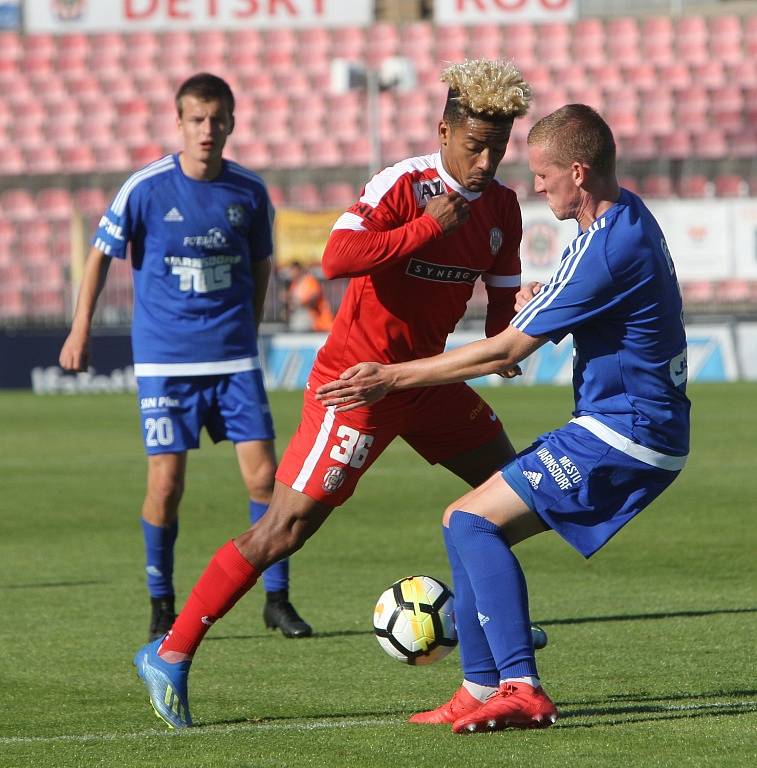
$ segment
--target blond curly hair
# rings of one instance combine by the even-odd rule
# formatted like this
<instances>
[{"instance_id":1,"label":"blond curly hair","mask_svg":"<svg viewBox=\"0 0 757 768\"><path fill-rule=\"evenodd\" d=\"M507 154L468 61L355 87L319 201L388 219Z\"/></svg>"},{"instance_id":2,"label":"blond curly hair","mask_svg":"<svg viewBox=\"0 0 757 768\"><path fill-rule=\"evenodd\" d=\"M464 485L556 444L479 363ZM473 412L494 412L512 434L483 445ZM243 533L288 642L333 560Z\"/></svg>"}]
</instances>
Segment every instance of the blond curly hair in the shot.
<instances>
[{"instance_id":1,"label":"blond curly hair","mask_svg":"<svg viewBox=\"0 0 757 768\"><path fill-rule=\"evenodd\" d=\"M479 115L495 120L522 117L527 113L532 97L531 88L513 62L504 60L474 59L466 60L462 63L452 64L442 71L440 80L449 86L448 106L453 104L473 116Z\"/></svg>"}]
</instances>

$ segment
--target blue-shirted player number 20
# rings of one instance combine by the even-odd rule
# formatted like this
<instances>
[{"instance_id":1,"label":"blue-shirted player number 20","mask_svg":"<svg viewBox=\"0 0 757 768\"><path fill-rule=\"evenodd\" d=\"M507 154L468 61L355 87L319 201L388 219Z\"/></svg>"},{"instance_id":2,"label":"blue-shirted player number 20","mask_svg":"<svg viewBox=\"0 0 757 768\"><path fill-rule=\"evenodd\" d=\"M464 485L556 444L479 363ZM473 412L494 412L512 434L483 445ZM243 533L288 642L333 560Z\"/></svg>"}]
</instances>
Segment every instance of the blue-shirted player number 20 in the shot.
<instances>
[{"instance_id":1,"label":"blue-shirted player number 20","mask_svg":"<svg viewBox=\"0 0 757 768\"><path fill-rule=\"evenodd\" d=\"M174 440L173 426L170 418L166 417L162 417L156 418L150 417L145 419L146 443L147 447L167 446L173 444Z\"/></svg>"}]
</instances>

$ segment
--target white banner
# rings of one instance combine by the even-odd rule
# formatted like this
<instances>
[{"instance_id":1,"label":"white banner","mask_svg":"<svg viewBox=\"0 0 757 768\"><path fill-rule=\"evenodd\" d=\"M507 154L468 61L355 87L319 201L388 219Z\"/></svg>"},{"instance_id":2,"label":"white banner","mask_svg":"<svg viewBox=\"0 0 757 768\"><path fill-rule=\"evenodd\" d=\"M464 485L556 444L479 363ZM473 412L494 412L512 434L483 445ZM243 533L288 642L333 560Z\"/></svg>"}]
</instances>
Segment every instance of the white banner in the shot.
<instances>
[{"instance_id":1,"label":"white banner","mask_svg":"<svg viewBox=\"0 0 757 768\"><path fill-rule=\"evenodd\" d=\"M313 27L365 26L373 22L374 0L253 0L24 0L24 24L26 32L69 33L113 30L120 31L184 29L191 30L290 27L294 28Z\"/></svg>"},{"instance_id":2,"label":"white banner","mask_svg":"<svg viewBox=\"0 0 757 768\"><path fill-rule=\"evenodd\" d=\"M664 200L646 200L647 205L660 224L673 259L680 282L695 280L722 280L734 277L734 269L729 210L732 205L729 201L706 200L688 200L684 201Z\"/></svg>"},{"instance_id":3,"label":"white banner","mask_svg":"<svg viewBox=\"0 0 757 768\"><path fill-rule=\"evenodd\" d=\"M564 20L568 21L576 19L578 2L574 0L434 0L434 21L440 25L461 25L503 24L527 21L543 22Z\"/></svg>"},{"instance_id":4,"label":"white banner","mask_svg":"<svg viewBox=\"0 0 757 768\"><path fill-rule=\"evenodd\" d=\"M744 279L757 280L757 198L743 201L734 201L730 203L734 257L735 275Z\"/></svg>"},{"instance_id":5,"label":"white banner","mask_svg":"<svg viewBox=\"0 0 757 768\"><path fill-rule=\"evenodd\" d=\"M757 200L691 200L679 201L647 200L647 205L660 224L674 261L680 282L702 280L726 280L734 278L757 279ZM523 282L534 280L543 282L551 276L565 247L577 234L577 224L574 220L556 221L546 202L522 203L523 235L521 251Z\"/></svg>"}]
</instances>

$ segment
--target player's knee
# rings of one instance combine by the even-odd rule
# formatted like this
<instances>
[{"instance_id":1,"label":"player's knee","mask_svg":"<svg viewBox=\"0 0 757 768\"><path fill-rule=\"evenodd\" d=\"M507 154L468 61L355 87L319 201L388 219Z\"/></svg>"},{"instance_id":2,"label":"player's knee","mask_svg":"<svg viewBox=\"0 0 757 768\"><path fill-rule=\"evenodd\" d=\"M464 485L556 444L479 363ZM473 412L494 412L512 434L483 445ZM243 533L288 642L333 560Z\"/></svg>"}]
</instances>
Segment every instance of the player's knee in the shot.
<instances>
[{"instance_id":1,"label":"player's knee","mask_svg":"<svg viewBox=\"0 0 757 768\"><path fill-rule=\"evenodd\" d=\"M275 478L276 466L274 462L265 461L245 473L244 480L248 493L250 499L265 502L270 500L273 490Z\"/></svg>"},{"instance_id":2,"label":"player's knee","mask_svg":"<svg viewBox=\"0 0 757 768\"><path fill-rule=\"evenodd\" d=\"M183 494L184 488L184 483L183 478L170 474L160 474L151 477L148 486L148 495L155 504L168 508L173 508L177 506Z\"/></svg>"}]
</instances>

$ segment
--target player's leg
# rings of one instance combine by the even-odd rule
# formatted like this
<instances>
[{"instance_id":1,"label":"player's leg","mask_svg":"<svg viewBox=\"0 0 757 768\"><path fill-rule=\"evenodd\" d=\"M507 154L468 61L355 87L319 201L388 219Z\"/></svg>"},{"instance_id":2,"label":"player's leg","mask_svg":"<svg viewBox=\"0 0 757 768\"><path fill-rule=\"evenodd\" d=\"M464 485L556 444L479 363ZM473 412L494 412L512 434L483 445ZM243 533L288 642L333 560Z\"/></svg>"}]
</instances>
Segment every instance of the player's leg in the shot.
<instances>
[{"instance_id":1,"label":"player's leg","mask_svg":"<svg viewBox=\"0 0 757 768\"><path fill-rule=\"evenodd\" d=\"M151 615L148 633L149 640L164 636L175 619L175 594L173 581L174 549L178 531L178 509L183 492L187 458L186 452L149 455L147 461L147 487L142 507L141 522L145 555L145 568L147 576L147 585L151 603Z\"/></svg>"},{"instance_id":2,"label":"player's leg","mask_svg":"<svg viewBox=\"0 0 757 768\"><path fill-rule=\"evenodd\" d=\"M248 491L250 524L255 524L261 519L267 510L271 499L276 469L276 461L273 441L246 441L235 444L236 451L242 476ZM289 599L289 559L285 558L268 567L262 574L266 597L263 615L265 625L271 629L280 629L285 637L294 638L308 637L312 635L312 627L301 618Z\"/></svg>"},{"instance_id":3,"label":"player's leg","mask_svg":"<svg viewBox=\"0 0 757 768\"><path fill-rule=\"evenodd\" d=\"M202 395L203 386L207 386L206 377L185 378L179 377L139 377L137 381L142 434L148 460L146 493L142 507L142 525L147 562L146 566L151 603L150 638L160 637L167 631L175 617L172 575L174 547L178 531L178 507L183 494L188 450L197 448L205 410L205 399Z\"/></svg>"},{"instance_id":4,"label":"player's leg","mask_svg":"<svg viewBox=\"0 0 757 768\"><path fill-rule=\"evenodd\" d=\"M444 523L470 581L479 621L488 642L498 673L499 690L479 708L458 718L453 725L455 732L470 732L478 730L495 730L506 727L546 727L557 718L557 710L543 691L538 676L531 633L526 583L521 567L509 547L546 529L542 521L507 483L501 474L496 474L449 507L445 513Z\"/></svg>"},{"instance_id":5,"label":"player's leg","mask_svg":"<svg viewBox=\"0 0 757 768\"><path fill-rule=\"evenodd\" d=\"M256 582L261 573L269 566L299 549L327 518L332 508L277 482L275 486L269 509L262 519L245 533L222 546L214 555L193 588L187 601L166 637L143 646L134 657L134 663L149 692L153 708L166 723L175 728L184 728L192 724L188 700L187 679L192 658L209 628L229 611Z\"/></svg>"}]
</instances>

